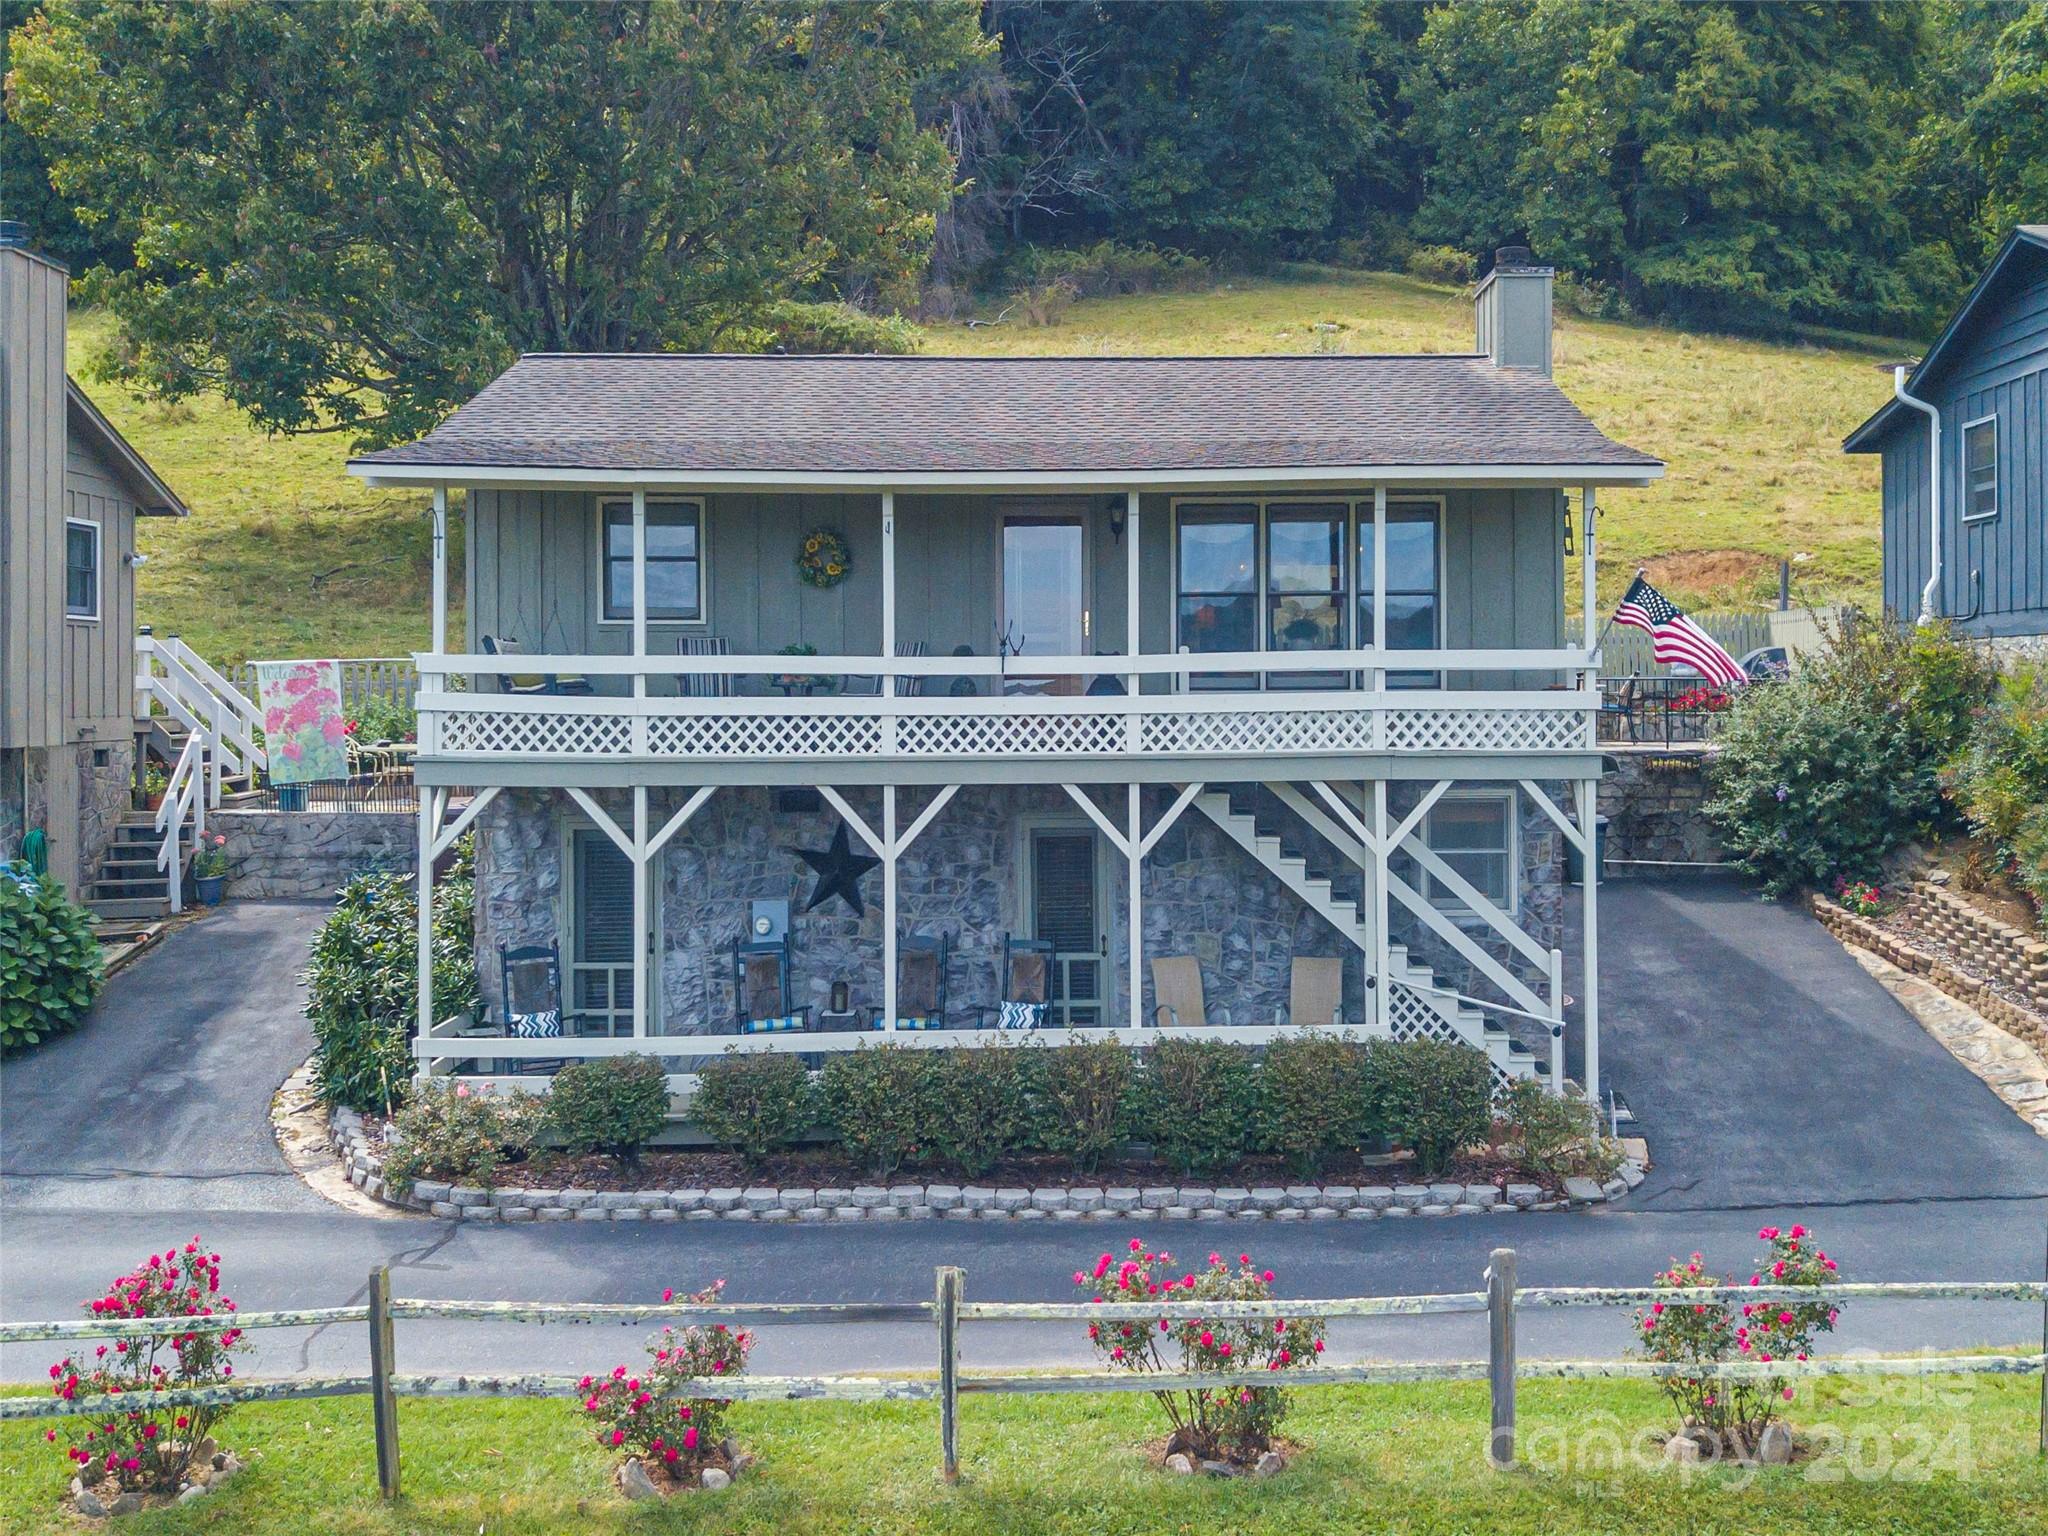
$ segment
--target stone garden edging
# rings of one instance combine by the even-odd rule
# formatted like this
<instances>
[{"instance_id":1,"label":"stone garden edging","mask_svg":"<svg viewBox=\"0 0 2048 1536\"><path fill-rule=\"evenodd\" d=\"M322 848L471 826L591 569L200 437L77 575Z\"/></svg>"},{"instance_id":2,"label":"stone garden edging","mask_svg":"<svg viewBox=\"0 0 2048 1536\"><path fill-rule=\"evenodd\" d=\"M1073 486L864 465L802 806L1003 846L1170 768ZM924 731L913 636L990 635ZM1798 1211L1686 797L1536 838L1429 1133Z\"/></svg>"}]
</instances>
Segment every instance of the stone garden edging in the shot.
<instances>
[{"instance_id":1,"label":"stone garden edging","mask_svg":"<svg viewBox=\"0 0 2048 1536\"><path fill-rule=\"evenodd\" d=\"M490 1189L419 1180L406 1196L395 1195L385 1184L382 1161L358 1113L335 1108L331 1120L334 1142L354 1186L385 1203L445 1219L510 1223L557 1221L751 1221L816 1225L858 1220L1150 1221L1155 1220L1360 1220L1510 1214L1584 1208L1616 1201L1644 1180L1642 1165L1628 1160L1604 1184L1587 1177L1569 1178L1556 1190L1532 1183L1469 1185L1444 1182L1387 1186L1299 1185L1263 1187L1197 1186L1004 1188L940 1183L832 1188L758 1186L636 1191Z\"/></svg>"}]
</instances>

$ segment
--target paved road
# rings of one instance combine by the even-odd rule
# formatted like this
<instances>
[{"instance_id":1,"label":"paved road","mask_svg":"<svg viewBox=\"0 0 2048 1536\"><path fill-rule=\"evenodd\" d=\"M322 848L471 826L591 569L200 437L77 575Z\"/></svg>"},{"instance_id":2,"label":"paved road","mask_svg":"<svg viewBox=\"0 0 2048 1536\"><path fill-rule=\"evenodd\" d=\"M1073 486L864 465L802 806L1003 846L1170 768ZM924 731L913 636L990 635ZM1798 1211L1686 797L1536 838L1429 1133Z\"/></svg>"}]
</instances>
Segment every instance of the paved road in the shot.
<instances>
[{"instance_id":1,"label":"paved road","mask_svg":"<svg viewBox=\"0 0 2048 1536\"><path fill-rule=\"evenodd\" d=\"M1254 1245L1298 1295L1477 1289L1487 1249L1505 1240L1519 1248L1524 1283L1637 1283L1672 1255L1703 1247L1717 1267L1747 1263L1759 1222L1807 1220L1853 1275L1877 1278L1967 1278L2039 1274L2048 1214L2048 1146L1951 1060L1806 916L1719 885L1613 885L1603 906L1607 1066L1644 1119L1660 1168L1625 1208L1582 1215L1292 1226L1209 1224L1148 1230L1192 1252ZM293 980L317 911L240 904L176 935L122 976L80 1034L8 1066L0 1080L0 1316L63 1316L141 1248L199 1231L229 1255L230 1288L248 1308L332 1304L358 1297L371 1265L392 1262L400 1294L635 1301L725 1275L735 1295L768 1300L926 1298L936 1262L963 1263L971 1295L994 1299L1062 1297L1075 1264L1117 1236L1115 1227L931 1225L813 1229L718 1224L477 1228L349 1215L297 1186L267 1143L263 1101L307 1047ZM409 1368L452 1369L484 1360L564 1371L633 1352L636 1334L407 1323L399 1347ZM1849 1346L1972 1345L2039 1337L2039 1308L1857 1307L1843 1339ZM761 1370L919 1366L930 1359L928 1328L773 1329L758 1358ZM1349 1325L1334 1335L1339 1350L1389 1357L1471 1358L1484 1348L1473 1318ZM1558 1314L1524 1322L1524 1351L1534 1354L1610 1353L1624 1341L1619 1314ZM361 1368L360 1329L266 1338L254 1370ZM967 1358L985 1364L1073 1361L1072 1340L1061 1329L981 1327L967 1331ZM48 1361L43 1346L0 1349L0 1378L32 1376Z\"/></svg>"}]
</instances>

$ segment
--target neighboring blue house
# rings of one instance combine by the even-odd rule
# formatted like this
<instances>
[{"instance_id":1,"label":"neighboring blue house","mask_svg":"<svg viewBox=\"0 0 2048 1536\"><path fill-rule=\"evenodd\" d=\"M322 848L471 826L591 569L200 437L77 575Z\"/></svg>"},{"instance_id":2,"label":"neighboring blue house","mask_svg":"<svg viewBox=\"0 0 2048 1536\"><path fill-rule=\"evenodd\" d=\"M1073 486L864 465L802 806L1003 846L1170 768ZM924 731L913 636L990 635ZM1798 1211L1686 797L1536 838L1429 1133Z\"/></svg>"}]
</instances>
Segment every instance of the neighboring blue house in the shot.
<instances>
[{"instance_id":1,"label":"neighboring blue house","mask_svg":"<svg viewBox=\"0 0 2048 1536\"><path fill-rule=\"evenodd\" d=\"M2048 638L2048 225L2022 225L2005 241L1983 276L1916 368L1896 370L1894 398L1845 439L1845 452L1883 454L1883 594L1886 608L1901 618L1949 618L1963 631L2015 649L2039 649ZM1930 476L1930 456L1939 464L1939 474Z\"/></svg>"}]
</instances>

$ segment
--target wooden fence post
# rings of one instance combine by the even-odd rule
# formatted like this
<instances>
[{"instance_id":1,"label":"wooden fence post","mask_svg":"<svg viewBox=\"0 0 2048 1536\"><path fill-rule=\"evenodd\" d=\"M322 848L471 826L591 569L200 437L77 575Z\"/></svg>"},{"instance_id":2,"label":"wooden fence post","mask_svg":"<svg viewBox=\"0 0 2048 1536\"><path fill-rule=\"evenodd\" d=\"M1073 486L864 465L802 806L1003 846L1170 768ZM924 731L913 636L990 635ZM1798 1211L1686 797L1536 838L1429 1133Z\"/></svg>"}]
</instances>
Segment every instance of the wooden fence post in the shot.
<instances>
[{"instance_id":1,"label":"wooden fence post","mask_svg":"<svg viewBox=\"0 0 2048 1536\"><path fill-rule=\"evenodd\" d=\"M958 1481L958 1335L959 1311L964 1285L964 1271L956 1267L943 1266L936 1269L936 1295L935 1318L938 1333L939 1365L940 1419L944 1479L950 1483Z\"/></svg>"},{"instance_id":2,"label":"wooden fence post","mask_svg":"<svg viewBox=\"0 0 2048 1536\"><path fill-rule=\"evenodd\" d=\"M1491 1425L1488 1450L1489 1464L1498 1471L1513 1467L1515 1457L1516 1371L1515 1313L1516 1253L1512 1248L1493 1249L1486 1274L1489 1323L1489 1377L1491 1400Z\"/></svg>"},{"instance_id":3,"label":"wooden fence post","mask_svg":"<svg viewBox=\"0 0 2048 1536\"><path fill-rule=\"evenodd\" d=\"M400 1465L396 1401L392 1383L395 1338L390 1308L390 1279L388 1267L380 1266L370 1271L368 1289L369 1356L377 1473L382 1498L395 1500L400 1494Z\"/></svg>"},{"instance_id":4,"label":"wooden fence post","mask_svg":"<svg viewBox=\"0 0 2048 1536\"><path fill-rule=\"evenodd\" d=\"M2038 1454L2048 1457L2048 1361L2044 1361L2042 1371ZM2044 1296L2042 1328L2042 1353L2048 1357L2048 1296ZM2048 1278L2048 1268L2044 1268L2044 1278Z\"/></svg>"}]
</instances>

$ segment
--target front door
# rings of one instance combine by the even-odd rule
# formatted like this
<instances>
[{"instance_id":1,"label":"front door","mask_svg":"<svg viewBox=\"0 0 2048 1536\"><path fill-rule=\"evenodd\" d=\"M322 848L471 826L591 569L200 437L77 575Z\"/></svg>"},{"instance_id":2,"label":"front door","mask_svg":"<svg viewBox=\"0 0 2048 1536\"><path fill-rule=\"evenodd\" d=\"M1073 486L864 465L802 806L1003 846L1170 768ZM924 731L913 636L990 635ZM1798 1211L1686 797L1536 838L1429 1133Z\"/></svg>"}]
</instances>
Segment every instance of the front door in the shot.
<instances>
[{"instance_id":1,"label":"front door","mask_svg":"<svg viewBox=\"0 0 2048 1536\"><path fill-rule=\"evenodd\" d=\"M1087 589L1086 530L1081 516L1033 516L1006 517L1002 532L1002 600L1000 645L1010 657L1088 655L1092 628ZM1070 694L1080 692L1081 677L1029 675L1028 666L1012 661L1003 683L1006 693Z\"/></svg>"},{"instance_id":2,"label":"front door","mask_svg":"<svg viewBox=\"0 0 2048 1536\"><path fill-rule=\"evenodd\" d=\"M1102 922L1095 833L1085 829L1037 828L1030 833L1031 936L1054 944L1051 984L1051 1023L1065 1027L1096 1027L1103 1023L1106 942Z\"/></svg>"}]
</instances>

